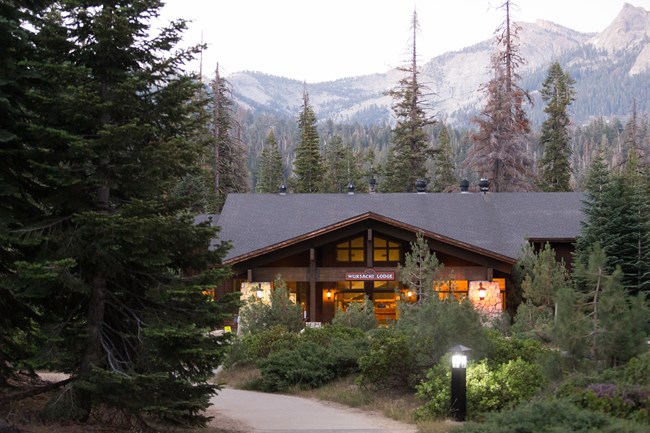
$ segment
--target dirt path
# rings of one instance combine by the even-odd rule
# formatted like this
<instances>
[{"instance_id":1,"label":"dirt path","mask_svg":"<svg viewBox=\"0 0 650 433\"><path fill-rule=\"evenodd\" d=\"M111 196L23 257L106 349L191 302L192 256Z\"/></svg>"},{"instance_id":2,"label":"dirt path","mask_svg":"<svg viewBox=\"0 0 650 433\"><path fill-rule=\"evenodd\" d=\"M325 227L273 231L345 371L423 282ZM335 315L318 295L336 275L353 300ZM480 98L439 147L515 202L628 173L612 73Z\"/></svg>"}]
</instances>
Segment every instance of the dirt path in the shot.
<instances>
[{"instance_id":1,"label":"dirt path","mask_svg":"<svg viewBox=\"0 0 650 433\"><path fill-rule=\"evenodd\" d=\"M379 415L371 415L362 411L332 403L291 396L230 389L220 390L218 395L212 399L212 406L208 413L215 417L212 423L215 427L226 428L240 432L271 433L341 433L345 432L356 433L416 433L414 426L397 422Z\"/></svg>"}]
</instances>

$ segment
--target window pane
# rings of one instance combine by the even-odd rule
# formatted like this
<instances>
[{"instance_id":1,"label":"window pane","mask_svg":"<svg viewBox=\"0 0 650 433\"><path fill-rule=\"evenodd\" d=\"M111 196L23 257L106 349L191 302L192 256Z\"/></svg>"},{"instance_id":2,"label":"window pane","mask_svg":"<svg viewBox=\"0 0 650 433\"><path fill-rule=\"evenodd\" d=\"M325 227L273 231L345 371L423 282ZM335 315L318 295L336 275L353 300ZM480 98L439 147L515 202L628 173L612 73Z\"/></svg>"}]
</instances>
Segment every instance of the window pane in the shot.
<instances>
[{"instance_id":1,"label":"window pane","mask_svg":"<svg viewBox=\"0 0 650 433\"><path fill-rule=\"evenodd\" d=\"M374 252L374 256L373 254L374 261L380 262L385 261L387 261L387 254L386 250L379 250L375 249Z\"/></svg>"},{"instance_id":2,"label":"window pane","mask_svg":"<svg viewBox=\"0 0 650 433\"><path fill-rule=\"evenodd\" d=\"M351 252L351 256L350 261L358 262L359 261L364 261L364 250L360 249L354 249L349 252Z\"/></svg>"},{"instance_id":3,"label":"window pane","mask_svg":"<svg viewBox=\"0 0 650 433\"><path fill-rule=\"evenodd\" d=\"M364 239L363 237L359 237L354 239L350 241L352 247L361 248L363 248L364 244Z\"/></svg>"},{"instance_id":4,"label":"window pane","mask_svg":"<svg viewBox=\"0 0 650 433\"><path fill-rule=\"evenodd\" d=\"M349 261L349 250L345 249L337 249L336 256L336 260L345 262Z\"/></svg>"},{"instance_id":5,"label":"window pane","mask_svg":"<svg viewBox=\"0 0 650 433\"><path fill-rule=\"evenodd\" d=\"M377 247L386 247L387 243L387 241L383 239L375 237L374 242L374 246Z\"/></svg>"},{"instance_id":6,"label":"window pane","mask_svg":"<svg viewBox=\"0 0 650 433\"><path fill-rule=\"evenodd\" d=\"M389 252L389 261L399 261L400 257L399 250L397 249L390 249Z\"/></svg>"},{"instance_id":7,"label":"window pane","mask_svg":"<svg viewBox=\"0 0 650 433\"><path fill-rule=\"evenodd\" d=\"M389 242L388 245L389 243L389 248L399 248L399 244L396 242Z\"/></svg>"}]
</instances>

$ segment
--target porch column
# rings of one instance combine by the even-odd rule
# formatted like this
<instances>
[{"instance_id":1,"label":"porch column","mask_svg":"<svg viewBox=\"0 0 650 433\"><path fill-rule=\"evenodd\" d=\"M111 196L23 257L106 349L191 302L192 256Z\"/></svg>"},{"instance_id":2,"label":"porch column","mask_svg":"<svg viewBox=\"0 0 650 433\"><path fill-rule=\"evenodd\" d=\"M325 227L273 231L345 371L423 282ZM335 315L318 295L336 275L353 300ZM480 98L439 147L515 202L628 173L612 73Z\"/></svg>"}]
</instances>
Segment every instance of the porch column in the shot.
<instances>
[{"instance_id":1,"label":"porch column","mask_svg":"<svg viewBox=\"0 0 650 433\"><path fill-rule=\"evenodd\" d=\"M366 254L366 266L370 268L373 267L373 230L368 228L367 233Z\"/></svg>"},{"instance_id":2,"label":"porch column","mask_svg":"<svg viewBox=\"0 0 650 433\"><path fill-rule=\"evenodd\" d=\"M309 321L313 322L316 321L316 256L314 248L310 248L309 278L309 287L310 291L309 302Z\"/></svg>"}]
</instances>

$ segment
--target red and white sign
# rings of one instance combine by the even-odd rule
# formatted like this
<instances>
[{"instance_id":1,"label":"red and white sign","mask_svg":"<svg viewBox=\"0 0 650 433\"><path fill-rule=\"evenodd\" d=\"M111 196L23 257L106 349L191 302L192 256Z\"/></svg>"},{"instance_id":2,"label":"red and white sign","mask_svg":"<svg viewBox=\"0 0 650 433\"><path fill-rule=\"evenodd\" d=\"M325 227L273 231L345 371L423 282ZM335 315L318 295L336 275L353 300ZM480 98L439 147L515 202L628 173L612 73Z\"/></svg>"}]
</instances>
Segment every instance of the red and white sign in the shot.
<instances>
[{"instance_id":1,"label":"red and white sign","mask_svg":"<svg viewBox=\"0 0 650 433\"><path fill-rule=\"evenodd\" d=\"M395 271L377 271L373 269L367 269L360 272L346 272L345 277L345 281L391 281L395 280Z\"/></svg>"}]
</instances>

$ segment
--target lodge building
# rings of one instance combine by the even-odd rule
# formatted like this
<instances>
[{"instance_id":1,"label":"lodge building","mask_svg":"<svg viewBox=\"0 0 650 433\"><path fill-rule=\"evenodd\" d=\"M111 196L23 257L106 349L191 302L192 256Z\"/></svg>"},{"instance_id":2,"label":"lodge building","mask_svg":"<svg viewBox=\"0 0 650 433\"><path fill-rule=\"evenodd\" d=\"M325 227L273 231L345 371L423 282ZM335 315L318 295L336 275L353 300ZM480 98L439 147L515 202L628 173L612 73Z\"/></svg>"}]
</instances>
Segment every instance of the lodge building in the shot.
<instances>
[{"instance_id":1,"label":"lodge building","mask_svg":"<svg viewBox=\"0 0 650 433\"><path fill-rule=\"evenodd\" d=\"M511 272L523 245L528 240L539 247L548 241L560 257L570 264L573 244L580 231L583 195L578 193L360 193L338 194L229 194L220 215L204 216L198 220L211 219L211 223L221 228L217 241L231 241L233 246L223 261L233 269L233 276L215 291L216 298L230 290L267 297L278 274L286 283L293 301L302 305L305 322L331 322L337 308L345 309L351 302L362 301L366 295L374 303L376 315L381 324L395 319L397 300L415 301L418 296L399 283L398 264L402 264L418 232L422 232L430 247L444 267L444 278L448 283L438 288L440 296L468 297L479 310L489 315L499 314L509 305L508 290Z\"/></svg>"}]
</instances>

